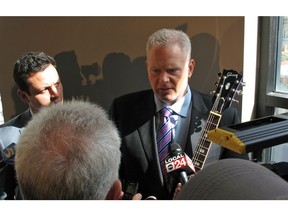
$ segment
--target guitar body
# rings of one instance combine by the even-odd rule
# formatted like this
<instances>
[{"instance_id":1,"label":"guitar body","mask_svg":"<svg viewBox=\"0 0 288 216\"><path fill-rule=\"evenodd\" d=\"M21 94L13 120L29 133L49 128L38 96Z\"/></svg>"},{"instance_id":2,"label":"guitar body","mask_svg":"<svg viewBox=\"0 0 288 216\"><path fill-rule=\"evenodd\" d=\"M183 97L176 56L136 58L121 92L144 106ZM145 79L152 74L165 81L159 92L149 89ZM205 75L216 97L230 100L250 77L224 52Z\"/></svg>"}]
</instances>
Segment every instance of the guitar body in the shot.
<instances>
[{"instance_id":1,"label":"guitar body","mask_svg":"<svg viewBox=\"0 0 288 216\"><path fill-rule=\"evenodd\" d=\"M237 72L233 70L226 70L224 69L222 74L219 77L216 90L214 93L213 102L213 106L209 114L208 118L196 147L192 158L192 162L195 168L195 172L197 172L203 168L209 152L212 142L207 139L207 132L216 128L217 128L221 120L222 114L227 108L231 106L232 102L235 101L234 98L235 94L240 92L238 89L242 81L242 75Z\"/></svg>"}]
</instances>

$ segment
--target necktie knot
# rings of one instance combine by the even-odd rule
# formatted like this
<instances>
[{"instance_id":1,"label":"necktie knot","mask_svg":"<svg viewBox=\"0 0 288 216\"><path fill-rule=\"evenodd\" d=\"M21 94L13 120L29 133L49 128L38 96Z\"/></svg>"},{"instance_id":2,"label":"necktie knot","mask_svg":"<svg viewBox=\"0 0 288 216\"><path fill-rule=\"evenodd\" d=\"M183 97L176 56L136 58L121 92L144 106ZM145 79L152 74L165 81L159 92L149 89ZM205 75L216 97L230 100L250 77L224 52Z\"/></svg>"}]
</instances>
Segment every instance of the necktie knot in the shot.
<instances>
[{"instance_id":1,"label":"necktie knot","mask_svg":"<svg viewBox=\"0 0 288 216\"><path fill-rule=\"evenodd\" d=\"M171 118L170 117L172 113L172 110L170 108L164 107L161 111L162 115L167 118Z\"/></svg>"}]
</instances>

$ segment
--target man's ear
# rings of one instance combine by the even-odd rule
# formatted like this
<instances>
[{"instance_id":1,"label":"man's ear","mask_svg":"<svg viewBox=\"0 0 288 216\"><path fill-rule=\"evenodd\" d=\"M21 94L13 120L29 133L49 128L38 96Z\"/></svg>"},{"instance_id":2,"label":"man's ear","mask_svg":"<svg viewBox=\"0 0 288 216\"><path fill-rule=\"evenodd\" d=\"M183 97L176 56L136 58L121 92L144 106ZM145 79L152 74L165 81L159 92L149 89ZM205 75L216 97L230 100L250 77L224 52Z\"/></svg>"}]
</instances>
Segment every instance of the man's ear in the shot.
<instances>
[{"instance_id":1,"label":"man's ear","mask_svg":"<svg viewBox=\"0 0 288 216\"><path fill-rule=\"evenodd\" d=\"M122 185L119 179L116 179L113 184L108 193L106 197L106 200L117 200L121 199L121 198L123 195L122 189Z\"/></svg>"},{"instance_id":2,"label":"man's ear","mask_svg":"<svg viewBox=\"0 0 288 216\"><path fill-rule=\"evenodd\" d=\"M27 93L19 89L17 90L17 94L22 101L26 103L29 103L29 99Z\"/></svg>"},{"instance_id":3,"label":"man's ear","mask_svg":"<svg viewBox=\"0 0 288 216\"><path fill-rule=\"evenodd\" d=\"M193 59L191 59L189 63L189 68L188 77L191 78L193 74L195 65L195 60Z\"/></svg>"}]
</instances>

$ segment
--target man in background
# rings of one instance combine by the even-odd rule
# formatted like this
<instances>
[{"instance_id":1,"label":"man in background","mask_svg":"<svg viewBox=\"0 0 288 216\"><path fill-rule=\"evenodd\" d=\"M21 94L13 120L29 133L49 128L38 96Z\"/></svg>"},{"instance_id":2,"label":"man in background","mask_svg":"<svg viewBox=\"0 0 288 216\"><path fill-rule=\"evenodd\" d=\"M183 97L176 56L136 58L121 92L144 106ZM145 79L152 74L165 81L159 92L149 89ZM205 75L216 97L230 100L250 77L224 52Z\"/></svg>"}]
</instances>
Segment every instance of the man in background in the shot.
<instances>
[{"instance_id":1,"label":"man in background","mask_svg":"<svg viewBox=\"0 0 288 216\"><path fill-rule=\"evenodd\" d=\"M23 130L34 114L36 114L41 108L57 103L63 103L63 87L58 73L56 69L56 62L52 57L43 52L28 52L19 58L14 65L13 77L18 88L17 93L21 100L28 105L28 109L0 126L0 148L1 152L0 157L0 199L5 199L9 200L18 199L22 199L17 188L17 182L14 167L15 145L17 145L18 139Z\"/></svg>"}]
</instances>

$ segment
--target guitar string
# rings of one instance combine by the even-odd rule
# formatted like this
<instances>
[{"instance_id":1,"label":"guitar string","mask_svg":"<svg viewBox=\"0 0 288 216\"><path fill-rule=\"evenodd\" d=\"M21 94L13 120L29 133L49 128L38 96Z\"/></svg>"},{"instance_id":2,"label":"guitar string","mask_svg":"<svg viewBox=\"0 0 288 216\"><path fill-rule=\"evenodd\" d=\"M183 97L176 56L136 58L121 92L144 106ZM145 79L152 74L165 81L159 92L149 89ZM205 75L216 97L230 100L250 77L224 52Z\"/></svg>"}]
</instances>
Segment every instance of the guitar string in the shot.
<instances>
[{"instance_id":1,"label":"guitar string","mask_svg":"<svg viewBox=\"0 0 288 216\"><path fill-rule=\"evenodd\" d=\"M222 96L223 85L221 84L219 92L216 96L215 102L214 103L207 120L207 123L204 129L201 134L199 142L199 144L197 144L195 151L195 155L193 156L192 161L194 165L198 170L197 171L202 169L205 161L208 154L208 152L211 146L211 142L209 142L209 146L206 148L205 149L206 154L201 154L200 151L201 148L202 150L206 141L208 129L212 124L210 123L213 122L215 115L212 114L212 112L217 112L217 107L219 104L221 94ZM198 167L198 162L196 165L195 161L199 162L200 160L198 159L202 156L200 155L204 155L204 160L201 160L202 163ZM226 78L224 75L223 80L222 84L223 83L225 83ZM216 125L215 129L217 127ZM211 120L212 118L212 121Z\"/></svg>"}]
</instances>

